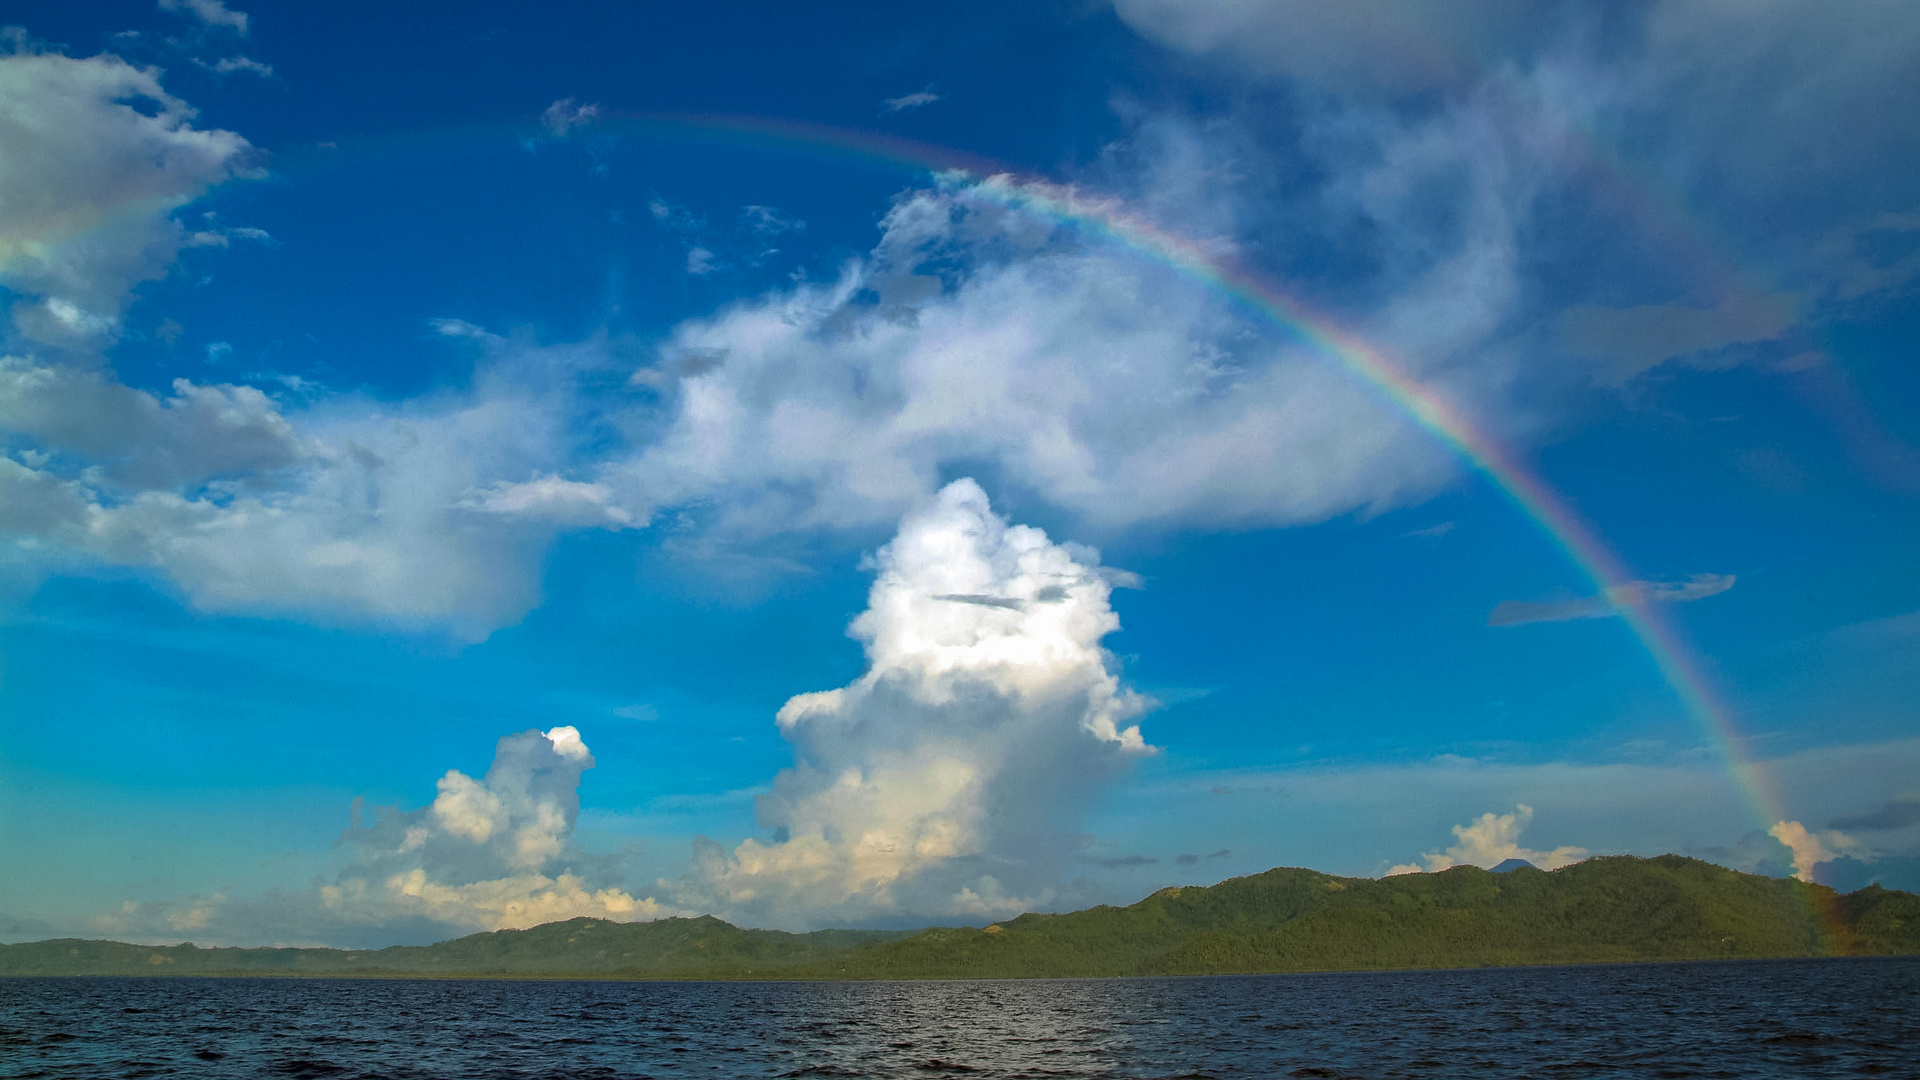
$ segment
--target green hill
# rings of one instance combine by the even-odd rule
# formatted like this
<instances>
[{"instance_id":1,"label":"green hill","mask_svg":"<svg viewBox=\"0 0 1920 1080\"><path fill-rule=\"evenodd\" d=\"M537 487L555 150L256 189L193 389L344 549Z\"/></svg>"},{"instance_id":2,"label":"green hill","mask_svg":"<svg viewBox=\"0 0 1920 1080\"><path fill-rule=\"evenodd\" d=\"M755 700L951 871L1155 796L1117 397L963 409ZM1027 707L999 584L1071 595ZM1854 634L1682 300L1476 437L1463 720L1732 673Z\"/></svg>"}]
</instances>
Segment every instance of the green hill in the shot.
<instances>
[{"instance_id":1,"label":"green hill","mask_svg":"<svg viewBox=\"0 0 1920 1080\"><path fill-rule=\"evenodd\" d=\"M651 978L759 977L845 953L855 946L899 939L911 931L826 930L805 934L743 929L709 916L627 924L582 917L527 929L479 933L429 946L398 946L375 950L342 950L318 948L199 948L193 945L143 946L106 941L64 939L0 947L0 975L245 975Z\"/></svg>"},{"instance_id":2,"label":"green hill","mask_svg":"<svg viewBox=\"0 0 1920 1080\"><path fill-rule=\"evenodd\" d=\"M822 975L859 978L1097 976L1249 973L1920 953L1920 896L1873 887L1843 897L1822 886L1739 873L1702 861L1671 856L1598 858L1550 873L1528 867L1499 875L1473 867L1374 880L1336 877L1307 870L1278 869L1205 888L1168 888L1126 908L1100 907L1064 915L1027 915L983 929L937 929L900 941L869 946L812 969Z\"/></svg>"},{"instance_id":3,"label":"green hill","mask_svg":"<svg viewBox=\"0 0 1920 1080\"><path fill-rule=\"evenodd\" d=\"M1920 895L1872 887L1842 896L1823 886L1738 873L1700 860L1670 856L1598 858L1550 873L1527 867L1499 875L1472 867L1382 879L1342 878L1302 869L1278 869L1205 887L1168 888L1125 908L1103 906L1063 915L1027 915L988 927L897 932L830 930L804 934L742 929L710 917L624 924L581 918L524 930L476 934L430 946L358 951L319 949L208 949L66 940L0 947L0 975L167 974L646 978L987 978L1249 973L1715 959L1920 954Z\"/></svg>"}]
</instances>

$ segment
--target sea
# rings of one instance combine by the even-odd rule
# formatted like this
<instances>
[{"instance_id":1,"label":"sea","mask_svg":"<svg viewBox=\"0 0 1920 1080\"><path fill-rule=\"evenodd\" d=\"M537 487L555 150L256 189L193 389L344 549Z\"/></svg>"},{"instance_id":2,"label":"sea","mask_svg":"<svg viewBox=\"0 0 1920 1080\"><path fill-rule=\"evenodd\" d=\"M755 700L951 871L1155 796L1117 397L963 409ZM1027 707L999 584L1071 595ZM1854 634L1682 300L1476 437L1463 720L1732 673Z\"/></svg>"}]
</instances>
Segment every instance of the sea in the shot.
<instances>
[{"instance_id":1,"label":"sea","mask_svg":"<svg viewBox=\"0 0 1920 1080\"><path fill-rule=\"evenodd\" d=\"M1920 1077L1920 957L1131 979L860 982L673 982L244 978L0 978L0 1077L599 1078L682 1077L1613 1077Z\"/></svg>"}]
</instances>

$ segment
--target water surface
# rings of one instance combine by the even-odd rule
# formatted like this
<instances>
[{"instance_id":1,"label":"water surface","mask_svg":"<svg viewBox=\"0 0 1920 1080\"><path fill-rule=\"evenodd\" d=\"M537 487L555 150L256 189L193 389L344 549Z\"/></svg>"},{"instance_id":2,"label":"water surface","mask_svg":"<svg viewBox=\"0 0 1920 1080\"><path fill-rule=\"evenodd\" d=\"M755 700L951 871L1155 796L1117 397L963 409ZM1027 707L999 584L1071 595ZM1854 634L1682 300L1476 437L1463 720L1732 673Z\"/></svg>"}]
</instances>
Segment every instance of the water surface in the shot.
<instances>
[{"instance_id":1,"label":"water surface","mask_svg":"<svg viewBox=\"0 0 1920 1080\"><path fill-rule=\"evenodd\" d=\"M314 979L0 978L0 1077L619 1078L654 1077L1662 1077L1920 1077L1920 958L1903 958L1148 979L846 983L713 983Z\"/></svg>"}]
</instances>

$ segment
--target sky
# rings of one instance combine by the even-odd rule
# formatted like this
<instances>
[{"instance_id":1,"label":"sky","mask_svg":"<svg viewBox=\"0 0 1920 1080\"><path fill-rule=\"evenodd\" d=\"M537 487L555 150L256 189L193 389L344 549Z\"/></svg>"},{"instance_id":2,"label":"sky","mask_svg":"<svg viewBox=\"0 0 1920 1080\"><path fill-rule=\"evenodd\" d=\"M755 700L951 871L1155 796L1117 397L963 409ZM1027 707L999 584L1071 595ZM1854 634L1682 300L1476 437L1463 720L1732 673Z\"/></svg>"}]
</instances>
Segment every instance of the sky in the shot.
<instances>
[{"instance_id":1,"label":"sky","mask_svg":"<svg viewBox=\"0 0 1920 1080\"><path fill-rule=\"evenodd\" d=\"M41 2L13 2L0 57L0 941L70 936L225 945L418 943L583 915L626 920L706 913L754 927L977 925L1293 865L1358 876L1672 852L1840 887L1920 887L1920 159L1908 103L1920 94L1920 24L1906 4L1644 0L1623 4L1127 0L1008 4Z\"/></svg>"}]
</instances>

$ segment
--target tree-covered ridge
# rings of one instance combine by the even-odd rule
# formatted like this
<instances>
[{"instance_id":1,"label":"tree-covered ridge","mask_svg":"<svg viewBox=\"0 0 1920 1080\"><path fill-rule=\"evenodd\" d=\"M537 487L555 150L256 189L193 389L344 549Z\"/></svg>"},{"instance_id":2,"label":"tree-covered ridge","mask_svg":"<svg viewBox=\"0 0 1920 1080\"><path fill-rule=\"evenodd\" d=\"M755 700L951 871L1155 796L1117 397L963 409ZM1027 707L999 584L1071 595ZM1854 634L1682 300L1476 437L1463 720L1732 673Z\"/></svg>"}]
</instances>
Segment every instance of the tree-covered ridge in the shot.
<instances>
[{"instance_id":1,"label":"tree-covered ridge","mask_svg":"<svg viewBox=\"0 0 1920 1080\"><path fill-rule=\"evenodd\" d=\"M1702 861L1669 855L1653 859L1622 857L1595 859L1550 873L1528 868L1498 875L1472 867L1374 880L1336 877L1307 870L1279 869L1202 888L1168 888L1126 908L1100 907L1064 915L1028 915L980 930L931 930L907 940L864 948L837 963L845 977L1084 976L1241 973L1920 953L1920 896L1873 887L1843 897L1822 886L1737 873Z\"/></svg>"},{"instance_id":2,"label":"tree-covered ridge","mask_svg":"<svg viewBox=\"0 0 1920 1080\"><path fill-rule=\"evenodd\" d=\"M1549 873L1528 867L1499 875L1473 867L1381 879L1343 878L1303 869L1277 869L1204 887L1167 888L1125 908L1103 906L1058 916L1030 914L984 928L934 928L916 932L830 930L801 934L742 929L711 917L622 924L581 918L524 930L476 934L430 946L357 951L321 949L207 949L68 940L0 947L0 975L230 974L637 978L985 978L1248 973L1920 953L1920 895L1872 887L1842 896L1823 886L1743 874L1691 858L1597 858Z\"/></svg>"},{"instance_id":3,"label":"tree-covered ridge","mask_svg":"<svg viewBox=\"0 0 1920 1080\"><path fill-rule=\"evenodd\" d=\"M525 929L479 933L427 946L397 946L374 950L343 950L319 948L199 948L192 945L144 946L105 941L66 939L0 947L0 975L148 974L177 975L449 976L474 977L557 976L640 978L753 977L842 954L855 946L900 938L911 932L826 930L805 934L743 929L709 916L631 923L581 918Z\"/></svg>"}]
</instances>

